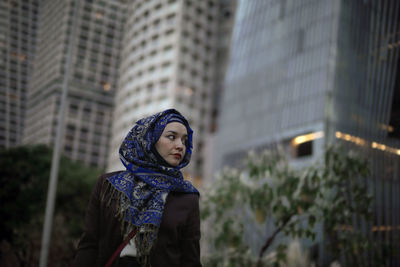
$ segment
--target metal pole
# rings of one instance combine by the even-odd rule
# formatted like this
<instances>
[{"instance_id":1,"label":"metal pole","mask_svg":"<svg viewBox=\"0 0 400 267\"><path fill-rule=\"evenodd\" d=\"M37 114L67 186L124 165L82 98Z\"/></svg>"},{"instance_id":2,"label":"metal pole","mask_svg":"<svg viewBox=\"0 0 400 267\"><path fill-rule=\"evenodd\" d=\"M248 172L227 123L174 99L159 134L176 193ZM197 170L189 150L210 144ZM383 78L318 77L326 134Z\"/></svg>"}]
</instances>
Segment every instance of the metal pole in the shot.
<instances>
[{"instance_id":1,"label":"metal pole","mask_svg":"<svg viewBox=\"0 0 400 267\"><path fill-rule=\"evenodd\" d=\"M39 267L46 267L47 265L49 245L50 241L55 202L58 178L58 172L61 146L63 135L64 117L67 98L68 84L70 73L70 63L72 55L73 46L75 31L77 8L79 1L76 1L74 7L74 11L72 15L72 19L71 32L69 38L68 48L66 57L65 70L63 79L62 92L58 117L58 121L55 141L54 142L54 152L53 150L50 178L48 189L47 200L45 214L45 220L42 235L40 258Z\"/></svg>"}]
</instances>

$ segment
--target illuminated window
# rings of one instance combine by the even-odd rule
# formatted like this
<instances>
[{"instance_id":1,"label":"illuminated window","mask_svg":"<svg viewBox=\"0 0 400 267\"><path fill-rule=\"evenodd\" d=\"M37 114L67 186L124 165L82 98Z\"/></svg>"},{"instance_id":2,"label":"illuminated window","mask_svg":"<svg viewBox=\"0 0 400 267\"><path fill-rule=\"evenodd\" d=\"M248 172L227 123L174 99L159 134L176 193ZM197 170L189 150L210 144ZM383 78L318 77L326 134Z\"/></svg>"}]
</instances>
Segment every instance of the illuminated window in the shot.
<instances>
[{"instance_id":1,"label":"illuminated window","mask_svg":"<svg viewBox=\"0 0 400 267\"><path fill-rule=\"evenodd\" d=\"M313 154L313 140L321 138L325 135L324 134L321 130L320 132L316 132L298 136L292 139L292 140L290 144L291 148L291 153L294 158L299 158L303 157L310 156Z\"/></svg>"},{"instance_id":2,"label":"illuminated window","mask_svg":"<svg viewBox=\"0 0 400 267\"><path fill-rule=\"evenodd\" d=\"M313 141L307 141L309 142L305 142L293 147L293 156L297 158L308 156L312 155L313 147Z\"/></svg>"},{"instance_id":3,"label":"illuminated window","mask_svg":"<svg viewBox=\"0 0 400 267\"><path fill-rule=\"evenodd\" d=\"M111 84L107 82L105 82L104 81L103 86L104 91L110 91L111 87Z\"/></svg>"}]
</instances>

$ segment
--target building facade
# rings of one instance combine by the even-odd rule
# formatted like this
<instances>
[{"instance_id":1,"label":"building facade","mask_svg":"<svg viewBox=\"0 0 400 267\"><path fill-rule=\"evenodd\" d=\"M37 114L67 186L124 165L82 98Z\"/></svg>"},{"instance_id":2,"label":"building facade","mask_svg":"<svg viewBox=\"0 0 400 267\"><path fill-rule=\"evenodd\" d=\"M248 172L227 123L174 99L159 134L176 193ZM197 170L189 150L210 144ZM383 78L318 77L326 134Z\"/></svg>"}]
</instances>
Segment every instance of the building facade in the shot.
<instances>
[{"instance_id":1,"label":"building facade","mask_svg":"<svg viewBox=\"0 0 400 267\"><path fill-rule=\"evenodd\" d=\"M366 233L382 248L380 254L384 255L386 246L389 257L384 266L400 266L400 180L400 46L400 1L341 1L341 7L339 28L341 33L338 38L334 88L332 95L328 122L332 140L341 143L350 149L358 151L367 157L370 162L371 175L368 180L370 192L374 197L374 217L372 223L365 228L372 230Z\"/></svg>"},{"instance_id":2,"label":"building facade","mask_svg":"<svg viewBox=\"0 0 400 267\"><path fill-rule=\"evenodd\" d=\"M71 1L41 1L39 24L38 42L33 74L29 86L23 140L24 144L40 143L49 145L54 142L57 124L57 118L60 107L60 98L63 85L67 85L68 91L66 110L64 120L64 134L62 150L65 155L88 165L105 168L108 151L108 145L110 138L114 95L117 87L118 68L126 4L122 1ZM68 47L71 42L70 53Z\"/></svg>"},{"instance_id":3,"label":"building facade","mask_svg":"<svg viewBox=\"0 0 400 267\"><path fill-rule=\"evenodd\" d=\"M246 154L249 148L272 146L280 142L290 145L291 154L300 161L310 161L321 151L325 117L325 103L327 92L332 91L334 78L336 45L339 6L337 1L310 1L298 3L294 1L256 1L249 3L240 0L235 22L230 60L221 105L221 115L219 119L216 147L216 166L221 166L228 163L235 164ZM310 153L290 141L296 137L314 133L307 139L314 139L314 153Z\"/></svg>"},{"instance_id":4,"label":"building facade","mask_svg":"<svg viewBox=\"0 0 400 267\"><path fill-rule=\"evenodd\" d=\"M399 80L400 22L399 13L400 3L396 1L324 1L259 0L255 1L239 1L232 42L230 62L226 79L215 145L215 170L225 165L238 166L249 150L256 149L283 147L294 165L302 165L314 162L323 152L325 144L338 143L367 155L370 161L371 173L369 184L375 199L373 224L366 227L371 230L366 232L383 248L385 244L390 246L390 257L384 266L399 266L399 254L400 208L399 189L400 146L399 139L399 101L400 89Z\"/></svg>"},{"instance_id":5,"label":"building facade","mask_svg":"<svg viewBox=\"0 0 400 267\"><path fill-rule=\"evenodd\" d=\"M190 165L184 169L185 177L190 177L196 182L200 182L204 167L205 147L205 141L211 132L213 108L213 96L219 77L216 73L221 66L217 65L219 48L230 45L219 43L218 27L221 23L221 10L224 5L215 0L205 1L174 0L162 1L150 0L148 1L132 1L128 7L126 29L124 35L120 70L119 89L116 95L115 107L108 165L108 170L116 170L122 168L118 155L118 149L124 137L138 119L168 108L175 108L188 118L190 124L194 131L194 151Z\"/></svg>"},{"instance_id":6,"label":"building facade","mask_svg":"<svg viewBox=\"0 0 400 267\"><path fill-rule=\"evenodd\" d=\"M0 147L7 148L13 147L20 144L22 140L26 101L26 95L29 81L31 76L37 37L37 28L39 12L39 0L27 0L23 1L1 1L0 4Z\"/></svg>"}]
</instances>

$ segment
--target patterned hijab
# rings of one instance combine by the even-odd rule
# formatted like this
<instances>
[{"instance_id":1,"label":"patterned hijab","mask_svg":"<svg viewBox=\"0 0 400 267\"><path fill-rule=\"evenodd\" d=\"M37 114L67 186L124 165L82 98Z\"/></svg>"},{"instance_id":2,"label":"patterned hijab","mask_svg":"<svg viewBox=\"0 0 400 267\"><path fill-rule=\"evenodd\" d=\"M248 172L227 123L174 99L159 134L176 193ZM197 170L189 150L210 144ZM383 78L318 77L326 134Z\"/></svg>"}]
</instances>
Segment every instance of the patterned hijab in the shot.
<instances>
[{"instance_id":1,"label":"patterned hijab","mask_svg":"<svg viewBox=\"0 0 400 267\"><path fill-rule=\"evenodd\" d=\"M112 194L118 194L119 202L117 209L117 216L122 220L122 230L125 238L133 229L137 228L138 230L134 239L137 251L137 257L142 266L150 266L149 256L152 247L155 243L161 221L167 195L171 191L199 194L195 187L188 181L184 180L180 169L189 163L192 151L192 138L193 132L185 118L176 109L169 109L137 121L126 137L121 146L119 152L120 158L127 170L108 178ZM171 122L178 122L184 124L188 133L188 137L186 145L186 152L182 160L179 165L175 167L168 164L159 154L155 148L155 144L158 140L167 124Z\"/></svg>"}]
</instances>

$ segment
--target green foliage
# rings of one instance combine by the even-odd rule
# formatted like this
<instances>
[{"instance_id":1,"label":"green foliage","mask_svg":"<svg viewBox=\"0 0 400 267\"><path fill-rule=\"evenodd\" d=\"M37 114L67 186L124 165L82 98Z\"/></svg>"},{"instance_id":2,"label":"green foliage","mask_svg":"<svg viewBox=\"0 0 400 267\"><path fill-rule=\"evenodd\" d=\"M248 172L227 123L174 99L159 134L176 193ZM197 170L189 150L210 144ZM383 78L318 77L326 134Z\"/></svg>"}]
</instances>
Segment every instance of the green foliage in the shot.
<instances>
[{"instance_id":1,"label":"green foliage","mask_svg":"<svg viewBox=\"0 0 400 267\"><path fill-rule=\"evenodd\" d=\"M52 153L50 149L43 145L20 147L6 150L0 149L0 200L1 204L0 211L1 218L0 225L2 230L0 240L10 243L22 266L37 266L39 254L41 235L43 224L51 162ZM49 266L70 266L73 252L77 240L82 232L83 219L89 198L96 179L100 173L97 169L89 168L65 158L61 158L59 170L59 177L52 237L49 258Z\"/></svg>"},{"instance_id":2,"label":"green foliage","mask_svg":"<svg viewBox=\"0 0 400 267\"><path fill-rule=\"evenodd\" d=\"M329 238L328 247L335 259L339 259L342 254L348 262L359 262L360 255L367 251L367 244L372 244L354 224L360 224L372 218L371 210L372 198L367 192L365 178L368 174L368 163L351 153L346 153L336 147L326 149L324 161L301 170L292 170L285 158L279 153L273 153L266 151L259 155L250 153L243 170L231 169L224 169L206 191L202 198L202 219L213 226L207 229L210 233L211 243L215 250L211 257L204 259L205 266L279 266L285 262L287 245L281 238L279 244L275 244L277 235L281 235L294 239L305 238L315 240L316 236L315 225L321 222L325 232ZM274 226L274 230L266 236L259 236L264 241L256 257L244 239L246 224L253 224L255 229L271 221ZM248 265L243 265L237 258L239 254L244 256ZM273 248L274 258L266 256L266 252L270 253Z\"/></svg>"}]
</instances>

